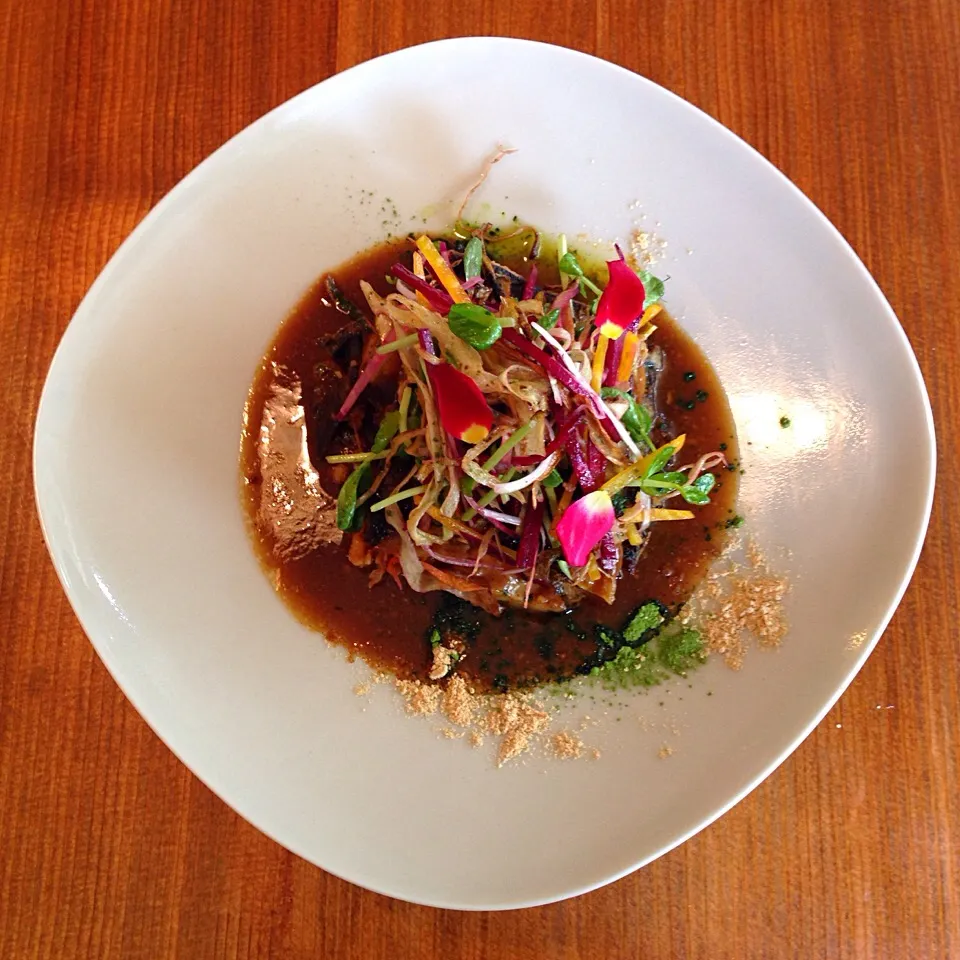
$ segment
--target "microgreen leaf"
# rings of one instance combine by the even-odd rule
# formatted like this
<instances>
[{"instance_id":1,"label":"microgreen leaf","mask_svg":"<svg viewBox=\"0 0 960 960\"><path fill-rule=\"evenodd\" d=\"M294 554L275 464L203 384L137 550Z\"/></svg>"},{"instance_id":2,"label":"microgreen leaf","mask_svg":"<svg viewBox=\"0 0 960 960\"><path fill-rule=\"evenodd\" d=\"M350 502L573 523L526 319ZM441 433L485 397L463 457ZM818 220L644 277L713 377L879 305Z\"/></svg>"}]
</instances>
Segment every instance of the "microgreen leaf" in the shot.
<instances>
[{"instance_id":1,"label":"microgreen leaf","mask_svg":"<svg viewBox=\"0 0 960 960\"><path fill-rule=\"evenodd\" d=\"M646 270L641 270L637 272L644 285L645 292L644 309L660 301L664 295L665 289L663 281Z\"/></svg>"},{"instance_id":2,"label":"microgreen leaf","mask_svg":"<svg viewBox=\"0 0 960 960\"><path fill-rule=\"evenodd\" d=\"M687 484L687 475L680 471L671 471L658 475L657 479L682 486Z\"/></svg>"},{"instance_id":3,"label":"microgreen leaf","mask_svg":"<svg viewBox=\"0 0 960 960\"><path fill-rule=\"evenodd\" d=\"M585 275L574 253L568 251L559 259L559 268L564 273L581 278Z\"/></svg>"},{"instance_id":4,"label":"microgreen leaf","mask_svg":"<svg viewBox=\"0 0 960 960\"><path fill-rule=\"evenodd\" d=\"M482 263L484 249L483 242L479 237L473 235L467 243L464 250L463 265L465 280L469 280L473 278L481 275Z\"/></svg>"},{"instance_id":5,"label":"microgreen leaf","mask_svg":"<svg viewBox=\"0 0 960 960\"><path fill-rule=\"evenodd\" d=\"M372 453L382 453L396 434L399 426L399 411L389 411L384 417L379 427L372 445Z\"/></svg>"},{"instance_id":6,"label":"microgreen leaf","mask_svg":"<svg viewBox=\"0 0 960 960\"><path fill-rule=\"evenodd\" d=\"M478 350L489 349L502 335L502 326L498 318L487 309L477 304L469 303L455 303L449 310L448 319L451 332Z\"/></svg>"},{"instance_id":7,"label":"microgreen leaf","mask_svg":"<svg viewBox=\"0 0 960 960\"><path fill-rule=\"evenodd\" d=\"M547 330L551 329L555 326L559 319L560 312L559 309L552 309L540 319L540 326Z\"/></svg>"},{"instance_id":8,"label":"microgreen leaf","mask_svg":"<svg viewBox=\"0 0 960 960\"><path fill-rule=\"evenodd\" d=\"M604 387L601 391L602 399L616 399L627 403L627 409L621 418L621 421L635 442L644 444L652 450L656 447L650 436L653 419L648 409L643 405L637 402L633 396L625 391L612 387Z\"/></svg>"},{"instance_id":9,"label":"microgreen leaf","mask_svg":"<svg viewBox=\"0 0 960 960\"><path fill-rule=\"evenodd\" d=\"M337 526L340 530L347 531L352 527L356 511L356 503L359 493L360 482L365 478L368 468L365 462L355 469L344 483L339 492L337 502L336 520Z\"/></svg>"},{"instance_id":10,"label":"microgreen leaf","mask_svg":"<svg viewBox=\"0 0 960 960\"><path fill-rule=\"evenodd\" d=\"M675 449L672 445L668 444L660 449L650 462L644 475L644 479L648 479L653 477L658 474L674 455Z\"/></svg>"},{"instance_id":11,"label":"microgreen leaf","mask_svg":"<svg viewBox=\"0 0 960 960\"><path fill-rule=\"evenodd\" d=\"M542 481L543 486L549 488L554 488L559 486L564 482L558 471L554 468Z\"/></svg>"},{"instance_id":12,"label":"microgreen leaf","mask_svg":"<svg viewBox=\"0 0 960 960\"><path fill-rule=\"evenodd\" d=\"M585 287L592 291L598 298L602 292L600 288L586 275L576 256L573 252L567 252L559 259L559 267L561 272L579 279L581 287L581 292L585 292Z\"/></svg>"},{"instance_id":13,"label":"microgreen leaf","mask_svg":"<svg viewBox=\"0 0 960 960\"><path fill-rule=\"evenodd\" d=\"M368 475L370 460L357 466L342 486L337 499L336 523L338 528L345 531L352 529L356 518L356 507L361 485ZM384 418L379 427L371 449L372 456L384 451L398 431L400 418L399 411L390 411Z\"/></svg>"},{"instance_id":14,"label":"microgreen leaf","mask_svg":"<svg viewBox=\"0 0 960 960\"><path fill-rule=\"evenodd\" d=\"M695 505L703 505L709 503L709 496L692 486L686 486L680 489L681 495L686 502Z\"/></svg>"},{"instance_id":15,"label":"microgreen leaf","mask_svg":"<svg viewBox=\"0 0 960 960\"><path fill-rule=\"evenodd\" d=\"M703 493L708 494L713 488L716 482L715 476L711 473L703 473L694 480L691 486Z\"/></svg>"}]
</instances>

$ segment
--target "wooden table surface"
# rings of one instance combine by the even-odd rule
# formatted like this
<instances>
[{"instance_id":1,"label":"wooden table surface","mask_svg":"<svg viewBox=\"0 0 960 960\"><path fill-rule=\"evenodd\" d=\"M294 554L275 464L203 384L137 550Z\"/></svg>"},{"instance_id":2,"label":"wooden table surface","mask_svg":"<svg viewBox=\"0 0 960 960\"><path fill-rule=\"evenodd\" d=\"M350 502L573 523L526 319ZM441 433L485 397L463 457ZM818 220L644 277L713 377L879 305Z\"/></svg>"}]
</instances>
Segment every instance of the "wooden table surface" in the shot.
<instances>
[{"instance_id":1,"label":"wooden table surface","mask_svg":"<svg viewBox=\"0 0 960 960\"><path fill-rule=\"evenodd\" d=\"M173 0L7 0L0 10L0 531L0 958L512 958L960 958L960 678L957 625L960 506L949 494L939 497L916 577L878 649L838 706L776 774L718 823L648 868L605 889L570 902L508 914L465 914L412 906L361 890L297 859L241 820L183 767L134 712L93 652L64 598L43 545L31 494L31 432L42 383L55 346L79 300L125 235L180 178L223 141L292 94L359 61L419 41L464 34L508 34L573 46L635 69L703 108L765 154L810 196L851 242L883 288L911 338L932 396L939 431L941 490L949 490L960 410L960 6L953 0L792 0L557 1L529 6L497 0L248 0L184 2Z\"/></svg>"}]
</instances>

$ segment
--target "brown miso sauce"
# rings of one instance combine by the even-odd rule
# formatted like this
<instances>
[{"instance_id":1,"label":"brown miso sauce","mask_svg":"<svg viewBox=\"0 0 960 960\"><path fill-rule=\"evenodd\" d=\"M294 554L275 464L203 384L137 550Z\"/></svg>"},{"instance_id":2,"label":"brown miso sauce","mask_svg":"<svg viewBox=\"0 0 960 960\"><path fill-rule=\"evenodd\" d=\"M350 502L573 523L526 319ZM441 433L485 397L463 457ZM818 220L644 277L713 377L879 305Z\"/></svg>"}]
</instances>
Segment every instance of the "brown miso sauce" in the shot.
<instances>
[{"instance_id":1,"label":"brown miso sauce","mask_svg":"<svg viewBox=\"0 0 960 960\"><path fill-rule=\"evenodd\" d=\"M659 443L684 432L687 437L680 464L695 462L704 453L724 448L733 469L715 468L717 482L708 505L694 508L693 520L654 523L635 575L623 574L612 606L588 595L570 615L541 614L507 608L499 618L471 607L469 614L479 622L479 631L456 668L478 691L511 689L567 678L587 671L598 650L594 624L621 628L638 605L654 599L674 611L686 601L726 543L728 521L734 518L739 460L734 424L726 396L707 358L665 310L656 317L657 329L648 344L661 347L666 361L658 383L658 419L653 438ZM324 476L324 450L317 448L315 421L309 402L324 372L319 367L318 339L339 329L348 318L333 305L324 280L332 275L348 299L367 311L359 280L366 279L382 296L394 292L385 275L412 243L402 240L376 246L321 277L283 323L255 376L246 407L241 452L242 497L258 555L285 603L300 620L371 664L403 678L427 679L432 657L428 636L435 613L452 599L442 592L419 594L399 587L388 577L371 589L368 569L357 568L348 561L345 547L324 546L297 560L278 563L256 527L258 470L257 441L263 406L271 380L271 361L283 365L301 380L311 460ZM530 268L523 260L505 263L524 275Z\"/></svg>"}]
</instances>

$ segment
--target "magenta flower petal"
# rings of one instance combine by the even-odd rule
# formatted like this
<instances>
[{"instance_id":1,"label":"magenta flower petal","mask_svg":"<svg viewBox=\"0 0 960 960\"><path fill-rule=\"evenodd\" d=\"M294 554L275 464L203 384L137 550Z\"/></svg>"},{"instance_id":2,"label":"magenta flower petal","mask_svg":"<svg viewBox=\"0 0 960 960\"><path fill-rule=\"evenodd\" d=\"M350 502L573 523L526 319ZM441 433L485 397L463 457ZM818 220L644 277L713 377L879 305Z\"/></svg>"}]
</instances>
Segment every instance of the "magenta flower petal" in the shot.
<instances>
[{"instance_id":1,"label":"magenta flower petal","mask_svg":"<svg viewBox=\"0 0 960 960\"><path fill-rule=\"evenodd\" d=\"M642 281L623 258L608 262L609 281L600 298L597 309L595 323L603 335L615 340L642 314L646 294Z\"/></svg>"},{"instance_id":2,"label":"magenta flower petal","mask_svg":"<svg viewBox=\"0 0 960 960\"><path fill-rule=\"evenodd\" d=\"M615 511L609 494L602 490L597 490L572 503L562 515L556 527L556 534L561 544L567 562L572 566L581 566L587 562L591 552L608 532L612 529L615 521Z\"/></svg>"}]
</instances>

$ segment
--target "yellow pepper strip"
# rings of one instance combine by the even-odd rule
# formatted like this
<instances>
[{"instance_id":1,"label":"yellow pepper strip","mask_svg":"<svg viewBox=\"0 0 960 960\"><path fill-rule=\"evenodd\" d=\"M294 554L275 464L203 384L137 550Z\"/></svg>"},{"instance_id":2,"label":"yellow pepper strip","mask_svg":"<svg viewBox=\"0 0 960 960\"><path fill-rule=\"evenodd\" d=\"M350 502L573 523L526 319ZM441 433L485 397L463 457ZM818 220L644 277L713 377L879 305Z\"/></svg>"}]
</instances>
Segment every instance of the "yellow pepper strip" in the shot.
<instances>
[{"instance_id":1,"label":"yellow pepper strip","mask_svg":"<svg viewBox=\"0 0 960 960\"><path fill-rule=\"evenodd\" d=\"M655 521L668 521L692 519L694 517L694 513L688 510L679 510L660 508L650 508L641 514L640 520Z\"/></svg>"},{"instance_id":2,"label":"yellow pepper strip","mask_svg":"<svg viewBox=\"0 0 960 960\"><path fill-rule=\"evenodd\" d=\"M442 525L458 533L463 533L468 536L475 535L475 531L455 518L445 516L437 506L431 506L426 511L428 515Z\"/></svg>"},{"instance_id":3,"label":"yellow pepper strip","mask_svg":"<svg viewBox=\"0 0 960 960\"><path fill-rule=\"evenodd\" d=\"M646 340L658 329L656 325L651 322L663 309L661 304L657 303L648 307L643 313L639 327L639 331L638 335L640 340Z\"/></svg>"},{"instance_id":4,"label":"yellow pepper strip","mask_svg":"<svg viewBox=\"0 0 960 960\"><path fill-rule=\"evenodd\" d=\"M635 463L626 467L605 483L601 488L612 495L627 486L634 480L644 475L656 456L666 447L672 447L675 455L681 450L687 437L683 434L664 444Z\"/></svg>"},{"instance_id":5,"label":"yellow pepper strip","mask_svg":"<svg viewBox=\"0 0 960 960\"><path fill-rule=\"evenodd\" d=\"M478 535L476 531L455 518L447 517L443 515L439 508L433 506L428 508L426 512L435 520L443 526L455 532L465 536L468 539L475 540ZM511 559L515 559L516 555L512 549L501 545L498 549L505 555Z\"/></svg>"},{"instance_id":6,"label":"yellow pepper strip","mask_svg":"<svg viewBox=\"0 0 960 960\"><path fill-rule=\"evenodd\" d=\"M609 338L601 332L593 360L591 385L594 391L598 393L601 391L605 362L609 342Z\"/></svg>"},{"instance_id":7,"label":"yellow pepper strip","mask_svg":"<svg viewBox=\"0 0 960 960\"><path fill-rule=\"evenodd\" d=\"M637 334L628 331L625 335L623 348L617 373L617 383L628 380L632 372L640 340Z\"/></svg>"},{"instance_id":8,"label":"yellow pepper strip","mask_svg":"<svg viewBox=\"0 0 960 960\"><path fill-rule=\"evenodd\" d=\"M425 259L435 273L440 282L455 302L469 302L469 297L463 290L457 278L428 236L422 235L416 240L416 244Z\"/></svg>"},{"instance_id":9,"label":"yellow pepper strip","mask_svg":"<svg viewBox=\"0 0 960 960\"><path fill-rule=\"evenodd\" d=\"M640 326L642 327L651 322L653 318L661 312L663 308L660 303L655 303L646 308L642 316Z\"/></svg>"},{"instance_id":10,"label":"yellow pepper strip","mask_svg":"<svg viewBox=\"0 0 960 960\"><path fill-rule=\"evenodd\" d=\"M626 525L627 538L630 544L634 546L640 546L642 542L642 538L635 523L630 523Z\"/></svg>"}]
</instances>

